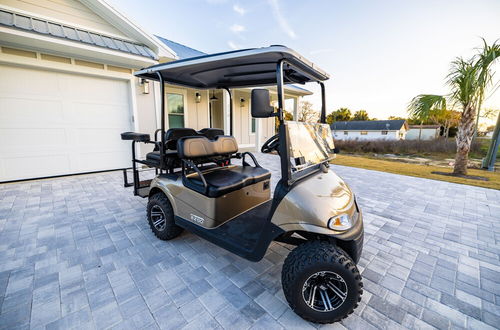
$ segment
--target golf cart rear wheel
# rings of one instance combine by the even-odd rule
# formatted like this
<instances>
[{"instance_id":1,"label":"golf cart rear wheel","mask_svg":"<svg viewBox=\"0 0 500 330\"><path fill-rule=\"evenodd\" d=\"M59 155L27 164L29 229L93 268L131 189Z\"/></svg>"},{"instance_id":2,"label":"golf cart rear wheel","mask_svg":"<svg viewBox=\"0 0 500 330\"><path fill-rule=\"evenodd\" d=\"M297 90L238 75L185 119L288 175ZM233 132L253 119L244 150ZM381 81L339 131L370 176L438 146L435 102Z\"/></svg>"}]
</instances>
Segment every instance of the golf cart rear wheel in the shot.
<instances>
[{"instance_id":1,"label":"golf cart rear wheel","mask_svg":"<svg viewBox=\"0 0 500 330\"><path fill-rule=\"evenodd\" d=\"M361 299L363 285L361 276L354 262L343 250L328 242L322 241L311 241L300 245L291 252L285 260L282 271L282 283L284 294L290 306L294 312L306 320L317 323L331 323L339 321L351 314L358 305Z\"/></svg>"},{"instance_id":2,"label":"golf cart rear wheel","mask_svg":"<svg viewBox=\"0 0 500 330\"><path fill-rule=\"evenodd\" d=\"M172 207L167 197L162 193L157 193L152 196L149 199L147 207L147 215L149 224L155 236L162 240L170 240L180 235L183 229L175 224L174 219L174 215Z\"/></svg>"}]
</instances>

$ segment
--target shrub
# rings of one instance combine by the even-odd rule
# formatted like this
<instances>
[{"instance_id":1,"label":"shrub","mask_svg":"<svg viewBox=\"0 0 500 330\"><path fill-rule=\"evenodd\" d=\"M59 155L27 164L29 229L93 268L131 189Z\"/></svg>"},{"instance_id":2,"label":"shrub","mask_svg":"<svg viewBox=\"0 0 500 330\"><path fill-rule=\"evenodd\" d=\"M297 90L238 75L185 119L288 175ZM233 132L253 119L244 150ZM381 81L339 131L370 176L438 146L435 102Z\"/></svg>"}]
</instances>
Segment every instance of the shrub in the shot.
<instances>
[{"instance_id":1,"label":"shrub","mask_svg":"<svg viewBox=\"0 0 500 330\"><path fill-rule=\"evenodd\" d=\"M335 140L335 146L339 148L344 153L371 153L390 154L407 155L424 154L439 153L454 154L456 151L456 144L454 139L439 138L434 140L351 140ZM481 143L476 140L471 146L471 152L478 153L482 153L481 148Z\"/></svg>"}]
</instances>

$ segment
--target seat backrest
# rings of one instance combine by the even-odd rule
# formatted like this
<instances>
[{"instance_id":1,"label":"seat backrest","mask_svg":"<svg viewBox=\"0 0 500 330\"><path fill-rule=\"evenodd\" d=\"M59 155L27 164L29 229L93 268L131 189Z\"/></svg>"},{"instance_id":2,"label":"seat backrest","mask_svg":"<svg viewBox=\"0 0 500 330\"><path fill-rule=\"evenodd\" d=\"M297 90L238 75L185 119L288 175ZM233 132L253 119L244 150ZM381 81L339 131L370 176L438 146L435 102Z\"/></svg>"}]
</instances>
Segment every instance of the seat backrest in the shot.
<instances>
[{"instance_id":1,"label":"seat backrest","mask_svg":"<svg viewBox=\"0 0 500 330\"><path fill-rule=\"evenodd\" d=\"M198 134L194 129L188 128L169 128L165 134L166 148L172 150L176 150L177 148L177 143L180 138L185 137L189 137L198 136Z\"/></svg>"},{"instance_id":2,"label":"seat backrest","mask_svg":"<svg viewBox=\"0 0 500 330\"><path fill-rule=\"evenodd\" d=\"M198 131L198 133L199 135L204 136L211 140L213 140L218 136L224 135L224 131L222 129L216 128L204 128Z\"/></svg>"},{"instance_id":3,"label":"seat backrest","mask_svg":"<svg viewBox=\"0 0 500 330\"><path fill-rule=\"evenodd\" d=\"M238 146L235 138L231 136L218 136L213 140L209 140L208 138L199 136L201 137L184 137L178 140L177 148L178 156L182 159L187 159L206 158L218 156L228 156L238 151Z\"/></svg>"}]
</instances>

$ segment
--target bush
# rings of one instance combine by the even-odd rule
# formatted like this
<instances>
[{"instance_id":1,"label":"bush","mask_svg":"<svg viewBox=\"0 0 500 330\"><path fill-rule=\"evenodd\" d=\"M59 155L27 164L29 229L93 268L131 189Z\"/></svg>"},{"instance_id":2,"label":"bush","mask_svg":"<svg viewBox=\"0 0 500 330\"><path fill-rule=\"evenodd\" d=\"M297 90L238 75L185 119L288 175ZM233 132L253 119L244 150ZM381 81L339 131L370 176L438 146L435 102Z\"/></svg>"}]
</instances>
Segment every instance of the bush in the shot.
<instances>
[{"instance_id":1,"label":"bush","mask_svg":"<svg viewBox=\"0 0 500 330\"><path fill-rule=\"evenodd\" d=\"M391 154L406 155L425 154L438 153L455 154L456 150L456 144L454 139L439 138L434 140L349 140L335 140L335 146L339 148L342 153L368 153ZM473 143L471 147L471 153L481 153L481 143L476 140Z\"/></svg>"}]
</instances>

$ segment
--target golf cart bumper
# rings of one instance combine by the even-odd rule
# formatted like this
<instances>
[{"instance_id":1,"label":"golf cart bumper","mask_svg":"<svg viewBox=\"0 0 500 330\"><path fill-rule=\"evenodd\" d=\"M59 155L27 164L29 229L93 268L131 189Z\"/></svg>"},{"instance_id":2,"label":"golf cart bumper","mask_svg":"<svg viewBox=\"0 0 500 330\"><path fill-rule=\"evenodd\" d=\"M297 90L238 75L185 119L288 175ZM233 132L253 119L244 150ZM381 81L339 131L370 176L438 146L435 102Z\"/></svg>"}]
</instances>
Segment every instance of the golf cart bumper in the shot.
<instances>
[{"instance_id":1,"label":"golf cart bumper","mask_svg":"<svg viewBox=\"0 0 500 330\"><path fill-rule=\"evenodd\" d=\"M363 216L361 210L359 210L358 218L356 222L352 228L343 233L337 233L330 236L335 239L337 245L341 248L348 253L355 263L358 263L363 249L364 235Z\"/></svg>"}]
</instances>

